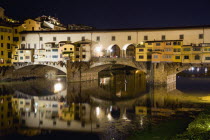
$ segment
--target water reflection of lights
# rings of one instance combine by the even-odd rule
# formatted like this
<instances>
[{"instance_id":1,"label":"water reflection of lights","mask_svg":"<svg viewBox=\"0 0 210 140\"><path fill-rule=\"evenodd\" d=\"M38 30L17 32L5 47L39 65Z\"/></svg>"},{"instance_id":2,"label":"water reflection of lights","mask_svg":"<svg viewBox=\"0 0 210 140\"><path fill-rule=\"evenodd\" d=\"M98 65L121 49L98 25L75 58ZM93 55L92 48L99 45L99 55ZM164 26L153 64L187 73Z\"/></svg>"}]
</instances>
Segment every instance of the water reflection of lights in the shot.
<instances>
[{"instance_id":1,"label":"water reflection of lights","mask_svg":"<svg viewBox=\"0 0 210 140\"><path fill-rule=\"evenodd\" d=\"M61 79L59 78L56 80L61 81Z\"/></svg>"},{"instance_id":2,"label":"water reflection of lights","mask_svg":"<svg viewBox=\"0 0 210 140\"><path fill-rule=\"evenodd\" d=\"M111 113L108 113L107 117L110 122L112 119Z\"/></svg>"},{"instance_id":3,"label":"water reflection of lights","mask_svg":"<svg viewBox=\"0 0 210 140\"><path fill-rule=\"evenodd\" d=\"M98 117L100 114L100 107L96 107L96 116Z\"/></svg>"},{"instance_id":4,"label":"water reflection of lights","mask_svg":"<svg viewBox=\"0 0 210 140\"><path fill-rule=\"evenodd\" d=\"M207 73L208 69L206 67L205 69L205 73Z\"/></svg>"},{"instance_id":5,"label":"water reflection of lights","mask_svg":"<svg viewBox=\"0 0 210 140\"><path fill-rule=\"evenodd\" d=\"M54 86L54 92L58 92L62 90L63 87L61 83L56 83Z\"/></svg>"},{"instance_id":6,"label":"water reflection of lights","mask_svg":"<svg viewBox=\"0 0 210 140\"><path fill-rule=\"evenodd\" d=\"M201 71L199 70L201 69L197 68L197 72Z\"/></svg>"},{"instance_id":7,"label":"water reflection of lights","mask_svg":"<svg viewBox=\"0 0 210 140\"><path fill-rule=\"evenodd\" d=\"M109 83L110 79L110 77L105 77L107 78L100 78L100 85L107 85Z\"/></svg>"},{"instance_id":8,"label":"water reflection of lights","mask_svg":"<svg viewBox=\"0 0 210 140\"><path fill-rule=\"evenodd\" d=\"M116 95L117 97L121 97L122 94L121 91L117 92Z\"/></svg>"}]
</instances>

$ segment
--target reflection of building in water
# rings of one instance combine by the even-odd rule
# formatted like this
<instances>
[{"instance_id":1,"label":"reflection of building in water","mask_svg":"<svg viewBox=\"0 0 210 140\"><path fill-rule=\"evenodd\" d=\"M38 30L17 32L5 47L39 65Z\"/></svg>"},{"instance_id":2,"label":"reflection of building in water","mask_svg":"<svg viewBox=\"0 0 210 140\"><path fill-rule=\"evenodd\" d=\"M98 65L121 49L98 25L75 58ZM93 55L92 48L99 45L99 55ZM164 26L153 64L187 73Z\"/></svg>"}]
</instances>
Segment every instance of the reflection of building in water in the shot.
<instances>
[{"instance_id":1,"label":"reflection of building in water","mask_svg":"<svg viewBox=\"0 0 210 140\"><path fill-rule=\"evenodd\" d=\"M12 107L12 97L11 95L7 95L1 96L0 94L0 131L3 130L9 129L8 130L12 127L13 121L13 116L14 112L12 111L14 111Z\"/></svg>"},{"instance_id":2,"label":"reflection of building in water","mask_svg":"<svg viewBox=\"0 0 210 140\"><path fill-rule=\"evenodd\" d=\"M72 103L69 105L65 104L67 103L59 100L47 100L42 97L42 99L38 97L32 97L30 98L25 96L19 97L21 96L13 98L14 106L13 106L19 115L19 121L21 126L32 128L38 128L49 129L62 130L83 131L101 131L99 122L96 120L96 116L95 115L91 115L91 111L96 111L94 107L93 110L92 110L90 105L88 104Z\"/></svg>"}]
</instances>

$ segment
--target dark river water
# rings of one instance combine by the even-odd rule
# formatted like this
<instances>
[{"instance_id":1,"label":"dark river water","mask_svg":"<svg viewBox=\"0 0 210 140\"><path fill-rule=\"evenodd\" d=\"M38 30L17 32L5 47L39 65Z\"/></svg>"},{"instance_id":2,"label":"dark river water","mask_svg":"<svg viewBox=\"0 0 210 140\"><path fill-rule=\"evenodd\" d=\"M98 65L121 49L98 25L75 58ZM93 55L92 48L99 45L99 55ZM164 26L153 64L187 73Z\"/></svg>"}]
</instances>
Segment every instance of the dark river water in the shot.
<instances>
[{"instance_id":1,"label":"dark river water","mask_svg":"<svg viewBox=\"0 0 210 140\"><path fill-rule=\"evenodd\" d=\"M152 86L147 83L145 74L137 70L117 70L100 72L100 79L93 81L73 83L67 83L65 77L60 76L50 79L40 79L0 83L0 139L7 139L22 138L26 139L31 138L37 139L41 137L54 138L68 137L72 139L113 140L136 139L136 137L144 139L169 139L179 133L182 133L197 114L205 109L210 104L210 75L207 68L194 68L185 71L177 75L177 82L168 85L164 87L156 87Z\"/></svg>"}]
</instances>

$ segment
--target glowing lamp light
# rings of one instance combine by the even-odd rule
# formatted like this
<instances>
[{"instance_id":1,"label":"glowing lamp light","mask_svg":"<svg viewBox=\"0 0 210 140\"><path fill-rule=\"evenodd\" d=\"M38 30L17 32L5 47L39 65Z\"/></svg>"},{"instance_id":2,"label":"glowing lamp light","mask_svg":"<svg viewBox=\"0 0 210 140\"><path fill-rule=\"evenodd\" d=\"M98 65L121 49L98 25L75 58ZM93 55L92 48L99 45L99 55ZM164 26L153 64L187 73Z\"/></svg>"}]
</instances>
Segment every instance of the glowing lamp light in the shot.
<instances>
[{"instance_id":1,"label":"glowing lamp light","mask_svg":"<svg viewBox=\"0 0 210 140\"><path fill-rule=\"evenodd\" d=\"M101 47L96 47L95 51L96 49L96 52L101 52L102 48L101 50Z\"/></svg>"},{"instance_id":2,"label":"glowing lamp light","mask_svg":"<svg viewBox=\"0 0 210 140\"><path fill-rule=\"evenodd\" d=\"M110 48L110 52L113 52L112 48L111 50Z\"/></svg>"},{"instance_id":3,"label":"glowing lamp light","mask_svg":"<svg viewBox=\"0 0 210 140\"><path fill-rule=\"evenodd\" d=\"M63 87L61 83L56 83L54 86L54 92L58 92L62 90Z\"/></svg>"}]
</instances>

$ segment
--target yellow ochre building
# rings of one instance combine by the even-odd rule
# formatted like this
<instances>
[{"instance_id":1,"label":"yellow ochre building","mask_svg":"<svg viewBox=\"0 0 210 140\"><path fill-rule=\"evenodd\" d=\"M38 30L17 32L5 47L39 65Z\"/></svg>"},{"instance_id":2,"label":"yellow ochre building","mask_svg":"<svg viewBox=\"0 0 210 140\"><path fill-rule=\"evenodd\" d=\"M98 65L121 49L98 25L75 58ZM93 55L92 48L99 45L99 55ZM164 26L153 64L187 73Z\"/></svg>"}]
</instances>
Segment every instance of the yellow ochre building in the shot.
<instances>
[{"instance_id":1,"label":"yellow ochre building","mask_svg":"<svg viewBox=\"0 0 210 140\"><path fill-rule=\"evenodd\" d=\"M183 41L181 40L161 40L159 41L147 41L145 42L141 45L137 47L136 48L136 61L145 62L151 62L155 63L164 62L172 62L191 63L209 63L210 61L210 43L202 43L198 45L190 44L192 45L183 45Z\"/></svg>"}]
</instances>

